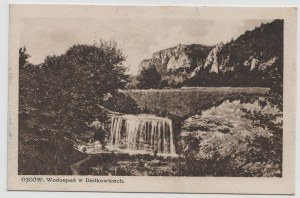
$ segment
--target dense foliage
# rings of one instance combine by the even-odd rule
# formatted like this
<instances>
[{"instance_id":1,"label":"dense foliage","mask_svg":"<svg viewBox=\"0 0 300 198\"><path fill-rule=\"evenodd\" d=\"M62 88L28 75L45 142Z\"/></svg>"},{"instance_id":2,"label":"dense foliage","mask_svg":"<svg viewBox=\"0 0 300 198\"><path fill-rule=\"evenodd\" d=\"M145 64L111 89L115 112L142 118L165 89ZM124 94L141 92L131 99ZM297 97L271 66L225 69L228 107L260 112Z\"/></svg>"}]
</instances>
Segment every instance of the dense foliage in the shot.
<instances>
[{"instance_id":1,"label":"dense foliage","mask_svg":"<svg viewBox=\"0 0 300 198\"><path fill-rule=\"evenodd\" d=\"M18 170L20 174L29 174L28 170L24 168L28 160L35 161L42 161L41 158L57 158L61 159L64 156L57 154L63 150L73 150L71 142L89 133L92 129L90 125L95 119L99 119L103 122L107 119L104 115L105 111L97 106L105 103L107 94L116 95L118 89L124 88L128 77L125 73L125 68L122 64L125 58L114 42L100 42L100 44L88 45L75 45L59 56L47 56L42 64L38 65L33 65L28 62L29 55L26 51L25 47L20 49L19 54L20 83L19 104L19 163L22 170ZM121 104L117 105L115 109L122 107L123 111L134 109L135 103L128 104L125 97L122 104L130 105L127 108ZM50 171L46 168L42 171L37 170L36 174L41 174L46 172L49 174L57 174L62 172L60 170ZM35 150L36 154L34 158L26 159L25 155L30 150ZM41 152L40 145L46 145L46 141L49 146L45 147L50 152ZM47 164L40 164L41 169ZM36 137L34 139L27 137Z\"/></svg>"},{"instance_id":2,"label":"dense foliage","mask_svg":"<svg viewBox=\"0 0 300 198\"><path fill-rule=\"evenodd\" d=\"M242 66L247 59L251 56L253 56L261 61L259 62L267 62L270 58L277 57L282 60L283 58L283 29L284 21L279 19L269 23L265 24L261 24L261 26L256 28L251 31L247 31L236 39L229 42L223 47L221 51L218 55L220 60L225 59L229 55L228 63L227 64L232 66L236 65L237 66Z\"/></svg>"},{"instance_id":3,"label":"dense foliage","mask_svg":"<svg viewBox=\"0 0 300 198\"><path fill-rule=\"evenodd\" d=\"M263 24L251 31L247 31L236 39L226 43L219 53L217 55L217 59L219 66L222 70L218 73L212 73L208 70L205 70L197 75L186 81L186 86L241 86L239 87L251 86L270 87L276 83L282 83L283 67L283 20L276 20L271 23ZM262 69L258 66L253 69L249 68L253 59L257 61L257 65L261 64L265 65ZM273 59L276 61L272 64L267 62Z\"/></svg>"},{"instance_id":4,"label":"dense foliage","mask_svg":"<svg viewBox=\"0 0 300 198\"><path fill-rule=\"evenodd\" d=\"M278 107L273 105L265 98L260 98L252 102L248 100L235 100L231 102L227 101L218 106L202 112L202 116L195 115L186 120L184 126L182 127L183 131L182 135L185 143L190 146L187 153L195 153L189 158L190 164L195 165L200 161L215 161L216 163L212 168L216 169L213 175L240 176L282 176L282 140L283 135L282 124L283 124L282 113ZM200 142L199 144L192 147L190 145L191 140Z\"/></svg>"},{"instance_id":5,"label":"dense foliage","mask_svg":"<svg viewBox=\"0 0 300 198\"><path fill-rule=\"evenodd\" d=\"M155 67L153 67L146 69L142 69L137 77L138 85L137 83L137 88L142 89L147 89L154 88L154 89L158 88L161 80L161 76L160 75L157 71Z\"/></svg>"}]
</instances>

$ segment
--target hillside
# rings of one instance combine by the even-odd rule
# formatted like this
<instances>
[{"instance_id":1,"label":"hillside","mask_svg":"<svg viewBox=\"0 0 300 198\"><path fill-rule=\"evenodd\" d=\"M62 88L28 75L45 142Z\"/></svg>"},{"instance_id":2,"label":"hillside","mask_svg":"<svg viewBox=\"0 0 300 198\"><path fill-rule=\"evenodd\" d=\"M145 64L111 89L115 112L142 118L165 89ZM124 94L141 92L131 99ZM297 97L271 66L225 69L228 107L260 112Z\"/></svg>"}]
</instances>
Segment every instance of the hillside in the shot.
<instances>
[{"instance_id":1,"label":"hillside","mask_svg":"<svg viewBox=\"0 0 300 198\"><path fill-rule=\"evenodd\" d=\"M154 88L192 86L217 86L250 87L254 86L259 87L271 87L276 83L280 90L282 86L283 64L283 20L274 20L273 22L261 25L252 30L247 31L236 39L226 43L221 42L212 47L197 44L191 45L179 45L175 47L159 51L154 53L151 59L143 60L140 65L140 71L154 67L161 76L161 82L157 85L151 86Z\"/></svg>"},{"instance_id":2,"label":"hillside","mask_svg":"<svg viewBox=\"0 0 300 198\"><path fill-rule=\"evenodd\" d=\"M198 67L193 71L188 84L192 86L209 84L215 86L223 85L232 86L271 86L275 78L280 81L282 81L283 66L283 20L276 20L271 23L263 24L251 31L247 31L235 40L233 40L225 44L222 43L217 45L209 54L203 67Z\"/></svg>"}]
</instances>

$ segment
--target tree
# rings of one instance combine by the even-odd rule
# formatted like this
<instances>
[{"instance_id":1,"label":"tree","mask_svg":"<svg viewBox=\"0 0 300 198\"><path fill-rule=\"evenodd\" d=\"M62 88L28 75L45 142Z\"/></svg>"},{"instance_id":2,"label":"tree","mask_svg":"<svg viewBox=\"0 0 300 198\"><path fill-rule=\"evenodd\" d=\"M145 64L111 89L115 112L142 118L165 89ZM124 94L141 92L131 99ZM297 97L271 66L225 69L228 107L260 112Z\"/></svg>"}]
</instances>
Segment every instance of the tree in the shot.
<instances>
[{"instance_id":1,"label":"tree","mask_svg":"<svg viewBox=\"0 0 300 198\"><path fill-rule=\"evenodd\" d=\"M128 77L125 73L126 70L122 63L126 58L117 47L116 42L107 42L101 41L100 44L88 45L74 45L63 54L59 56L47 56L42 64L38 65L32 65L27 61L30 56L27 52L25 47L19 50L19 66L20 70L19 81L20 88L19 95L19 163L19 174L69 174L69 169L70 163L83 158L83 154L74 150L73 146L73 142L83 137L92 136L90 124L98 118L103 123L108 119L105 111L99 109L98 104L104 103L104 96L109 93L116 94L118 89L124 88ZM101 139L106 137L104 134Z\"/></svg>"},{"instance_id":2,"label":"tree","mask_svg":"<svg viewBox=\"0 0 300 198\"><path fill-rule=\"evenodd\" d=\"M100 44L88 45L74 45L63 54L59 56L47 56L42 64L34 71L32 80L35 86L32 94L38 102L34 104L34 108L38 110L43 118L38 125L48 128L63 132L65 136L71 137L75 134L83 133L88 130L86 122L91 123L97 118L101 116L104 112L98 109L97 104L102 104L104 95L108 93L115 93L119 89L123 89L127 81L128 77L125 73L126 69L122 64L125 59L125 57L117 47L116 42L107 42L101 41Z\"/></svg>"},{"instance_id":3,"label":"tree","mask_svg":"<svg viewBox=\"0 0 300 198\"><path fill-rule=\"evenodd\" d=\"M25 64L29 63L28 62L28 58L31 56L27 53L27 50L25 46L19 49L19 67L20 69L24 68Z\"/></svg>"},{"instance_id":4,"label":"tree","mask_svg":"<svg viewBox=\"0 0 300 198\"><path fill-rule=\"evenodd\" d=\"M32 76L32 69L34 69L34 66L28 62L28 58L31 56L27 53L27 50L25 46L19 49L19 118L19 123L20 127L24 127L28 121L29 114L31 114L33 110L32 105L33 100L32 96L32 80L31 82Z\"/></svg>"},{"instance_id":5,"label":"tree","mask_svg":"<svg viewBox=\"0 0 300 198\"><path fill-rule=\"evenodd\" d=\"M146 69L144 68L139 72L141 73L137 76L138 84L138 88L143 89L158 88L161 80L161 76L160 75L157 71L155 67L154 66Z\"/></svg>"}]
</instances>

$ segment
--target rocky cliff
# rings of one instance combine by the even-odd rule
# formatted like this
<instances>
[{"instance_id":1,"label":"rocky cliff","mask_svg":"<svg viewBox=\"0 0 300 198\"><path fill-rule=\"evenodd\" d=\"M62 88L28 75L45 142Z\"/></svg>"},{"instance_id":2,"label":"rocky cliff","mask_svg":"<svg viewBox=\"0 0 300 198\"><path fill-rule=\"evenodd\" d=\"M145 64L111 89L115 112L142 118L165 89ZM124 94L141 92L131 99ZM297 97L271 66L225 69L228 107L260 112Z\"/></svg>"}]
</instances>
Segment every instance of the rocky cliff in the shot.
<instances>
[{"instance_id":1,"label":"rocky cliff","mask_svg":"<svg viewBox=\"0 0 300 198\"><path fill-rule=\"evenodd\" d=\"M212 47L198 44L187 45L183 45L179 44L178 46L158 51L153 54L151 59L146 59L141 62L139 66L140 70L155 67L158 72L163 76L167 71L174 70L181 68L187 69L191 71L198 67L203 67L208 54Z\"/></svg>"},{"instance_id":2,"label":"rocky cliff","mask_svg":"<svg viewBox=\"0 0 300 198\"><path fill-rule=\"evenodd\" d=\"M212 47L197 44L189 45L179 45L175 47L159 51L154 53L151 59L143 60L140 65L140 70L147 69L155 67L157 71L162 77L162 82L159 87L202 86L264 86L268 87L280 83L282 86L283 68L283 20L274 20L273 22L264 24L252 30L247 31L236 39L226 43L222 42Z\"/></svg>"},{"instance_id":3,"label":"rocky cliff","mask_svg":"<svg viewBox=\"0 0 300 198\"><path fill-rule=\"evenodd\" d=\"M224 46L223 42L221 42L221 43L213 47L211 51L209 53L204 64L205 65L200 65L194 69L195 70L191 73L191 77L192 77L203 71L204 69L209 68L210 72L213 72L218 73L219 69L219 65L217 56L218 54Z\"/></svg>"}]
</instances>

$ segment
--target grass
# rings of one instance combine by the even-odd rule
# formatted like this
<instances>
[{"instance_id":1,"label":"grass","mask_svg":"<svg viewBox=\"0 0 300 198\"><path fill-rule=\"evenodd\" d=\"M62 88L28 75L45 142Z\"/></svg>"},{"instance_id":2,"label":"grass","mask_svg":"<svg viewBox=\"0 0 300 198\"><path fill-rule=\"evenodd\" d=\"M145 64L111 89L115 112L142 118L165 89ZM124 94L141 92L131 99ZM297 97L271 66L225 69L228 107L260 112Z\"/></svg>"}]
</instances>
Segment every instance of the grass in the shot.
<instances>
[{"instance_id":1,"label":"grass","mask_svg":"<svg viewBox=\"0 0 300 198\"><path fill-rule=\"evenodd\" d=\"M141 109L145 111L154 112L158 110L164 114L169 114L181 117L186 117L195 113L200 110L206 109L216 105L222 102L227 99L234 97L242 97L265 96L269 89L265 88L253 87L211 87L199 87L197 88L168 89L158 90L127 90L121 91L125 94L131 97L138 105Z\"/></svg>"}]
</instances>

